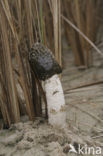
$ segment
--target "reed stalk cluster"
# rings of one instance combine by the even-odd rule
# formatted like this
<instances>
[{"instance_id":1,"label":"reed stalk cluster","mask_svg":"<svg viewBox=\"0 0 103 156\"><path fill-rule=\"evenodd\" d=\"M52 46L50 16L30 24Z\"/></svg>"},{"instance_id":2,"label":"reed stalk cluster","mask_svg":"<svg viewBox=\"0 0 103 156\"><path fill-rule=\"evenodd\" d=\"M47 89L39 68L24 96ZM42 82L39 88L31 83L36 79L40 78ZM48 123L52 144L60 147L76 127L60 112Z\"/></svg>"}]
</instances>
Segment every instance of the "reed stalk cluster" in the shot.
<instances>
[{"instance_id":1,"label":"reed stalk cluster","mask_svg":"<svg viewBox=\"0 0 103 156\"><path fill-rule=\"evenodd\" d=\"M102 1L100 0L65 0L45 0L47 1L39 0L1 0L0 3L0 116L4 121L5 125L9 127L11 123L15 123L20 121L20 115L28 115L30 120L34 120L36 116L42 116L44 111L47 115L46 105L45 103L45 109L42 104L42 98L46 104L46 100L45 95L41 86L41 82L36 79L29 66L28 59L28 54L31 47L33 43L37 42L41 42L45 45L51 49L60 65L62 66L62 55L63 57L62 47L65 37L69 46L70 44L74 56L75 64L79 66L83 66L90 67L93 61L93 57L91 51L91 46L78 32L74 30L72 26L67 23L62 17L62 16L69 20L85 35L94 43L96 40L96 36L98 32L99 25L101 24L99 16Z\"/></svg>"}]
</instances>

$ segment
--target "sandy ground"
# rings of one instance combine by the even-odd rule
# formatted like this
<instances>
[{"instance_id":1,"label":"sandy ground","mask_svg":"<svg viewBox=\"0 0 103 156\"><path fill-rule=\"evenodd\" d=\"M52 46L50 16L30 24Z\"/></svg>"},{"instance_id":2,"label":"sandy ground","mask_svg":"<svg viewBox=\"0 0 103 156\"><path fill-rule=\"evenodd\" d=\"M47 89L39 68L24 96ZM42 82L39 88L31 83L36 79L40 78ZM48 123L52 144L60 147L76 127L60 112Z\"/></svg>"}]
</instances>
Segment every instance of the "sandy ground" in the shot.
<instances>
[{"instance_id":1,"label":"sandy ground","mask_svg":"<svg viewBox=\"0 0 103 156\"><path fill-rule=\"evenodd\" d=\"M93 148L100 147L103 151L103 84L95 85L78 89L71 90L67 92L68 89L85 84L97 81L103 80L103 61L101 57L97 54L95 55L94 60L94 65L90 69L84 70L79 70L74 66L73 57L71 53L65 49L64 58L63 62L64 62L62 82L64 91L65 92L66 106L67 122L67 126L63 129L54 128L49 125L43 118L39 118L34 122L28 121L27 117L22 118L20 123L11 126L11 128L7 130L0 130L0 156L57 156L75 156L79 154L72 153L69 152L70 148L70 144L74 146L78 153L78 149L79 143L83 148L86 144L89 147L95 147ZM92 154L91 152L90 156L94 155L96 156L96 153ZM103 152L99 156L103 156ZM80 154L81 155L89 155L87 154Z\"/></svg>"}]
</instances>

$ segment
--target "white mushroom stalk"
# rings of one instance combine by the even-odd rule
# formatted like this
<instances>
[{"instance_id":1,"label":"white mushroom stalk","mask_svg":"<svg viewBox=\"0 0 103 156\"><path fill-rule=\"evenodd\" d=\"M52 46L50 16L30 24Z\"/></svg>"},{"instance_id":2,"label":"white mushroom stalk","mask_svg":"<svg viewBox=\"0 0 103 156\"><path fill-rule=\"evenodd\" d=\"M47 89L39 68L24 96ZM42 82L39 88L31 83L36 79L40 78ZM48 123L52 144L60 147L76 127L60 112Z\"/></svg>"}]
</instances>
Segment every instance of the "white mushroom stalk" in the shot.
<instances>
[{"instance_id":1,"label":"white mushroom stalk","mask_svg":"<svg viewBox=\"0 0 103 156\"><path fill-rule=\"evenodd\" d=\"M66 117L65 106L65 102L62 86L58 75L55 75L50 78L46 80L45 81L45 89L47 101L48 111L48 118L49 116L48 120L51 125L63 128L64 126L65 128L66 122Z\"/></svg>"},{"instance_id":2,"label":"white mushroom stalk","mask_svg":"<svg viewBox=\"0 0 103 156\"><path fill-rule=\"evenodd\" d=\"M43 45L40 43L35 43L31 49L29 56L29 59L30 65L32 69L38 78L39 79L43 81L44 81L44 87L46 95L48 111L48 119L49 123L53 126L64 127L66 123L66 122L65 103L63 91L61 83L58 75L56 74L60 74L62 71L60 66L56 60L55 59L51 51Z\"/></svg>"}]
</instances>

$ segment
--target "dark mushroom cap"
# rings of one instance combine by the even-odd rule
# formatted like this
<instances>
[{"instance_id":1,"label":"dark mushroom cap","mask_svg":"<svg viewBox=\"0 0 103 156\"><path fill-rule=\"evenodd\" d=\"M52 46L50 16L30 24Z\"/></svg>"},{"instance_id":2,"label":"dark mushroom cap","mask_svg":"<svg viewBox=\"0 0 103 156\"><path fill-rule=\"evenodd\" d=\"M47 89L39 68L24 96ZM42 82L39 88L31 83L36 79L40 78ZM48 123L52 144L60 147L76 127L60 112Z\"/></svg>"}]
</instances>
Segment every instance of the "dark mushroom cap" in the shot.
<instances>
[{"instance_id":1,"label":"dark mushroom cap","mask_svg":"<svg viewBox=\"0 0 103 156\"><path fill-rule=\"evenodd\" d=\"M29 59L30 65L33 71L37 76L40 80L45 80L56 74L60 74L62 71L61 67L60 66L55 59L51 51L46 47L43 44L39 43L35 43L31 49L29 55Z\"/></svg>"}]
</instances>

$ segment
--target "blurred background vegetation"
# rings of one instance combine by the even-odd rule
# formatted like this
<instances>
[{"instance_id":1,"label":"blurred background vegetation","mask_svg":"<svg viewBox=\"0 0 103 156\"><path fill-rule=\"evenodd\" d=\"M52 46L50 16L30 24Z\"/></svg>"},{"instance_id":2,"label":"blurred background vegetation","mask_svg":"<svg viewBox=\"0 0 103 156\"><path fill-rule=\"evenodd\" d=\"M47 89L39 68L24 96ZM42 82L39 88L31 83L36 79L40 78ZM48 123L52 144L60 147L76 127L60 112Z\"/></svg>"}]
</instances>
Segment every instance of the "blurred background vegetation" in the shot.
<instances>
[{"instance_id":1,"label":"blurred background vegetation","mask_svg":"<svg viewBox=\"0 0 103 156\"><path fill-rule=\"evenodd\" d=\"M46 113L46 108L43 107L41 101L42 95L44 98L44 102L46 103L45 95L44 94L40 82L36 80L30 69L28 61L28 54L31 47L33 43L37 42L41 42L51 49L60 65L63 67L63 63L62 60L64 52L63 45L67 44L68 48L71 48L73 54L74 60L74 64L84 68L88 68L92 66L93 62L93 55L91 49L95 48L100 54L102 54L96 46L101 42L102 33L103 21L103 0L44 0L46 1L40 0L1 0L0 3L0 118L3 118L6 127L9 127L11 123L14 123L20 121L20 116L27 114L30 120L34 120L36 116L42 116L43 108Z\"/></svg>"}]
</instances>

